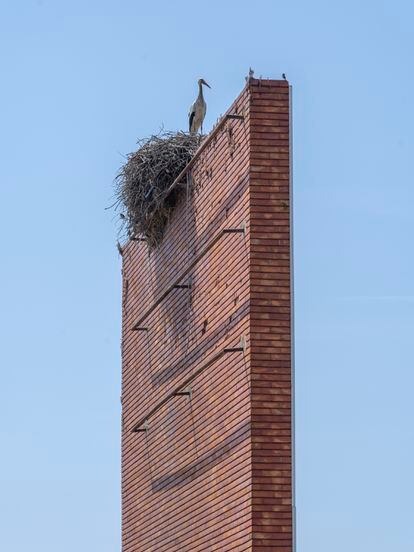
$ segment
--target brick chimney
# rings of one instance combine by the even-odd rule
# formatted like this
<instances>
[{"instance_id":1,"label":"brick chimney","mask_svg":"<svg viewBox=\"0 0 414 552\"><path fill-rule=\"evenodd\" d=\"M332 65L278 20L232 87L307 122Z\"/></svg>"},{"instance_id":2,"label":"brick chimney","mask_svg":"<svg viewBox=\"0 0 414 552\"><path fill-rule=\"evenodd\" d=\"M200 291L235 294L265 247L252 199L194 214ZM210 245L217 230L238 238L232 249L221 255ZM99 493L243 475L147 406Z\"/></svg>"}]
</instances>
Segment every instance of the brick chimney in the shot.
<instances>
[{"instance_id":1,"label":"brick chimney","mask_svg":"<svg viewBox=\"0 0 414 552\"><path fill-rule=\"evenodd\" d=\"M243 91L203 143L183 178L184 189L160 248L150 252L144 241L130 241L123 253L122 426L122 472L123 552L156 552L253 551L292 552L294 531L293 492L291 225L290 194L290 87L286 81L250 79Z\"/></svg>"}]
</instances>

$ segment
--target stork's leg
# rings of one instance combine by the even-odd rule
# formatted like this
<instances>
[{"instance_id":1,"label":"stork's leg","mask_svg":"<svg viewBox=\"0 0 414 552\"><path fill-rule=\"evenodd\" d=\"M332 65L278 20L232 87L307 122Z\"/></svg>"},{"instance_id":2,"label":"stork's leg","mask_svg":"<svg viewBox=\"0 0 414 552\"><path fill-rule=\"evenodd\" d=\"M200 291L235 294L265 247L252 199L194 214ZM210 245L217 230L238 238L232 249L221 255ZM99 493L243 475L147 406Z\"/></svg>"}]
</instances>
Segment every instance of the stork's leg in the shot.
<instances>
[{"instance_id":1,"label":"stork's leg","mask_svg":"<svg viewBox=\"0 0 414 552\"><path fill-rule=\"evenodd\" d=\"M201 135L203 135L203 125L201 122Z\"/></svg>"}]
</instances>

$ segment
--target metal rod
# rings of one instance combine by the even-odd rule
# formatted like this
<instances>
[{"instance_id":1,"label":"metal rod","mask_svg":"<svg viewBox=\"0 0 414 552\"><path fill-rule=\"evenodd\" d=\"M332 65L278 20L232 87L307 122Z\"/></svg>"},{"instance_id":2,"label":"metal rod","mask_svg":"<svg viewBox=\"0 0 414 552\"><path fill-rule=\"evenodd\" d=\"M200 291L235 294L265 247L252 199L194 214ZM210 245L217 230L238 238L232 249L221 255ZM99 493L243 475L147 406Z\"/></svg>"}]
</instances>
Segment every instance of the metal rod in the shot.
<instances>
[{"instance_id":1,"label":"metal rod","mask_svg":"<svg viewBox=\"0 0 414 552\"><path fill-rule=\"evenodd\" d=\"M244 347L240 346L239 347L227 348L225 350L226 353L230 353L235 352L244 351Z\"/></svg>"},{"instance_id":2,"label":"metal rod","mask_svg":"<svg viewBox=\"0 0 414 552\"><path fill-rule=\"evenodd\" d=\"M190 388L186 388L188 389L183 389L177 392L176 395L177 396L187 396L191 398L192 396L192 389Z\"/></svg>"},{"instance_id":3,"label":"metal rod","mask_svg":"<svg viewBox=\"0 0 414 552\"><path fill-rule=\"evenodd\" d=\"M183 382L160 401L142 418L133 426L132 432L140 432L144 431L141 427L156 413L167 403L178 394L183 394L183 390L189 386L191 382L197 378L201 373L221 358L227 354L237 352L244 352L244 347L240 346L239 347L225 348L211 357L208 361L199 368Z\"/></svg>"},{"instance_id":4,"label":"metal rod","mask_svg":"<svg viewBox=\"0 0 414 552\"><path fill-rule=\"evenodd\" d=\"M235 114L228 114L227 113L226 118L229 119L244 120L244 116L243 115Z\"/></svg>"},{"instance_id":5,"label":"metal rod","mask_svg":"<svg viewBox=\"0 0 414 552\"><path fill-rule=\"evenodd\" d=\"M245 234L245 224L241 228L224 228L203 248L199 254L195 256L193 260L179 275L176 279L156 300L141 316L133 325L132 330L137 330L143 322L176 287L180 282L210 250L224 235L229 234L240 233Z\"/></svg>"}]
</instances>

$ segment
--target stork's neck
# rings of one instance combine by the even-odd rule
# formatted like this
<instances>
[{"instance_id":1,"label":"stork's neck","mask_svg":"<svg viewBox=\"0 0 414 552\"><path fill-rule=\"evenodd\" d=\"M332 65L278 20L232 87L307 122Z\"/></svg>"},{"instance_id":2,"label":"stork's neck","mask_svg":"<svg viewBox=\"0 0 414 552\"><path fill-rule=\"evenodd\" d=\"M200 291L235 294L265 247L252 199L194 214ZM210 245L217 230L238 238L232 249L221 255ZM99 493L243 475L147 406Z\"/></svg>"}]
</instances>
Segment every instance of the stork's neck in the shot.
<instances>
[{"instance_id":1,"label":"stork's neck","mask_svg":"<svg viewBox=\"0 0 414 552\"><path fill-rule=\"evenodd\" d=\"M199 98L203 98L203 90L202 85L203 84L199 83Z\"/></svg>"}]
</instances>

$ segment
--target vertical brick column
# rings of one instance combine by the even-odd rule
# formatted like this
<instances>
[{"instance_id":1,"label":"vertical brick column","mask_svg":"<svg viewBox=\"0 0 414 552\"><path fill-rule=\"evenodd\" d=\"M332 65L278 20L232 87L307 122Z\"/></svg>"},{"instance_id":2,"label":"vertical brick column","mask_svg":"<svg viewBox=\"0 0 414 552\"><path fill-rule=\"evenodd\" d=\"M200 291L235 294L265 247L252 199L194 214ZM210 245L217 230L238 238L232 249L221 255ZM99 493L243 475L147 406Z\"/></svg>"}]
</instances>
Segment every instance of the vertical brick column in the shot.
<instances>
[{"instance_id":1,"label":"vertical brick column","mask_svg":"<svg viewBox=\"0 0 414 552\"><path fill-rule=\"evenodd\" d=\"M289 87L285 81L250 81L206 140L191 165L191 193L182 194L159 248L150 252L144 242L127 243L123 255L122 408L122 504L123 552L292 552L292 465L290 324L289 129ZM183 283L190 284L163 295L187 266L192 266ZM184 383L192 380L185 393L176 393Z\"/></svg>"},{"instance_id":2,"label":"vertical brick column","mask_svg":"<svg viewBox=\"0 0 414 552\"><path fill-rule=\"evenodd\" d=\"M290 208L289 85L284 81L252 81L251 86L250 117L250 298L251 387L253 551L292 552L292 430L291 407L291 309Z\"/></svg>"}]
</instances>

